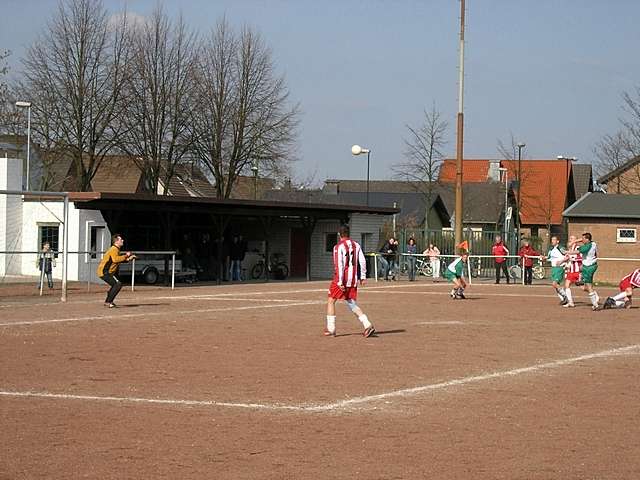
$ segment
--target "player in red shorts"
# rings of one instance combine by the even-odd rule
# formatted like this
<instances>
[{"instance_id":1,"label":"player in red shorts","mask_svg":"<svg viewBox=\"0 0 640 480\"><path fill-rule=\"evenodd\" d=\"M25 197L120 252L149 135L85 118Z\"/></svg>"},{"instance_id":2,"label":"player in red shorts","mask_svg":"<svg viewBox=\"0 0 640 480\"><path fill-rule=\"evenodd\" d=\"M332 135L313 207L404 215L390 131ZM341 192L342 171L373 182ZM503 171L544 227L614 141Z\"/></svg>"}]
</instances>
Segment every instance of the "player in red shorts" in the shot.
<instances>
[{"instance_id":1,"label":"player in red shorts","mask_svg":"<svg viewBox=\"0 0 640 480\"><path fill-rule=\"evenodd\" d=\"M344 224L339 230L340 241L333 248L334 276L328 292L326 326L324 336L336 336L335 304L337 300L346 300L348 306L364 327L363 335L368 338L375 333L375 329L367 317L356 303L358 283L364 285L366 278L366 260L359 244L350 238L350 228Z\"/></svg>"},{"instance_id":2,"label":"player in red shorts","mask_svg":"<svg viewBox=\"0 0 640 480\"><path fill-rule=\"evenodd\" d=\"M571 284L577 284L580 279L580 274L582 266L582 255L577 251L572 251L571 248L577 239L573 235L569 237L568 247L569 251L567 253L568 259L565 263L565 277L564 290L567 301L563 306L569 308L575 307L573 300L572 293L570 288Z\"/></svg>"},{"instance_id":3,"label":"player in red shorts","mask_svg":"<svg viewBox=\"0 0 640 480\"><path fill-rule=\"evenodd\" d=\"M608 297L605 301L602 308L604 309L613 308L631 308L633 289L640 287L640 269L636 269L622 279L619 285L620 293L612 297Z\"/></svg>"}]
</instances>

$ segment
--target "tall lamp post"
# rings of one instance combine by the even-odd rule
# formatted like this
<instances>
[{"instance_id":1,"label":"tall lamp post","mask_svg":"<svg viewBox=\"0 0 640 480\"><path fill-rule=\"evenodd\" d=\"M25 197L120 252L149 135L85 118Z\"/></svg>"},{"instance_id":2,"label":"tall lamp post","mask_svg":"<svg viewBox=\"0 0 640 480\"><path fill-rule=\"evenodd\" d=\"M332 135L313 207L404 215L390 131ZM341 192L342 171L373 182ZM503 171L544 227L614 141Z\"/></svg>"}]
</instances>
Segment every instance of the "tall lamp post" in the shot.
<instances>
[{"instance_id":1,"label":"tall lamp post","mask_svg":"<svg viewBox=\"0 0 640 480\"><path fill-rule=\"evenodd\" d=\"M505 191L504 217L504 229L505 239L508 239L507 235L508 231L507 228L508 218L507 220L508 214L508 168L499 168L498 170L504 175Z\"/></svg>"},{"instance_id":2,"label":"tall lamp post","mask_svg":"<svg viewBox=\"0 0 640 480\"><path fill-rule=\"evenodd\" d=\"M255 159L252 163L251 169L253 173L254 177L254 200L257 200L257 195L258 175L258 167L257 162Z\"/></svg>"},{"instance_id":3,"label":"tall lamp post","mask_svg":"<svg viewBox=\"0 0 640 480\"><path fill-rule=\"evenodd\" d=\"M569 180L569 171L571 163L577 161L577 157L567 157L563 155L558 155L557 158L559 160L564 160L566 163L566 169L565 174L566 182L566 186L565 203L564 207L567 208L568 206ZM564 224L566 233L568 234L568 230L567 225L568 227L567 219L564 219Z\"/></svg>"},{"instance_id":4,"label":"tall lamp post","mask_svg":"<svg viewBox=\"0 0 640 480\"><path fill-rule=\"evenodd\" d=\"M521 142L517 144L518 150L518 183L517 206L517 214L516 218L517 232L517 243L519 246L520 238L520 233L521 221L520 217L521 201L521 186L522 182L521 175L521 160L522 156L521 153L526 144Z\"/></svg>"},{"instance_id":5,"label":"tall lamp post","mask_svg":"<svg viewBox=\"0 0 640 480\"><path fill-rule=\"evenodd\" d=\"M358 145L352 145L351 151L353 155L358 155L366 153L367 155L367 173L366 194L366 205L369 206L369 188L370 156L370 149L362 147Z\"/></svg>"},{"instance_id":6,"label":"tall lamp post","mask_svg":"<svg viewBox=\"0 0 640 480\"><path fill-rule=\"evenodd\" d=\"M30 124L31 102L18 101L14 104L19 108L27 108L28 115L27 136L27 148L26 171L26 190L30 190Z\"/></svg>"}]
</instances>

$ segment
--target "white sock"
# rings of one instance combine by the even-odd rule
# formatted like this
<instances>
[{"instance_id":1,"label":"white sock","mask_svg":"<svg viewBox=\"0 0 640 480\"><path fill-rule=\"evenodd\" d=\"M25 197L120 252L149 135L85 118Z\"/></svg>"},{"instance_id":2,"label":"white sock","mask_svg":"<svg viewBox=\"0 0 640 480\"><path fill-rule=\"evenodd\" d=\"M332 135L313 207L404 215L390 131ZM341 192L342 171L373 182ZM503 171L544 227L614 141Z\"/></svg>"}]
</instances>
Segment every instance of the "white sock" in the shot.
<instances>
[{"instance_id":1,"label":"white sock","mask_svg":"<svg viewBox=\"0 0 640 480\"><path fill-rule=\"evenodd\" d=\"M596 292L590 292L589 295L591 302L594 307L598 307L599 301L599 300L598 296Z\"/></svg>"},{"instance_id":2,"label":"white sock","mask_svg":"<svg viewBox=\"0 0 640 480\"><path fill-rule=\"evenodd\" d=\"M565 294L569 304L573 304L572 292L571 292L570 288L566 288L564 291Z\"/></svg>"},{"instance_id":3,"label":"white sock","mask_svg":"<svg viewBox=\"0 0 640 480\"><path fill-rule=\"evenodd\" d=\"M327 315L326 319L327 321L327 331L334 333L336 330L336 316Z\"/></svg>"},{"instance_id":4,"label":"white sock","mask_svg":"<svg viewBox=\"0 0 640 480\"><path fill-rule=\"evenodd\" d=\"M619 300L623 300L623 301L627 298L627 294L626 291L624 291L619 293L613 297L612 298L617 301Z\"/></svg>"},{"instance_id":5,"label":"white sock","mask_svg":"<svg viewBox=\"0 0 640 480\"><path fill-rule=\"evenodd\" d=\"M626 302L623 300L615 300L615 303L616 307L620 308L624 306Z\"/></svg>"},{"instance_id":6,"label":"white sock","mask_svg":"<svg viewBox=\"0 0 640 480\"><path fill-rule=\"evenodd\" d=\"M564 289L563 289L559 287L555 289L558 297L559 297L560 300L564 300L566 296L565 295Z\"/></svg>"},{"instance_id":7,"label":"white sock","mask_svg":"<svg viewBox=\"0 0 640 480\"><path fill-rule=\"evenodd\" d=\"M369 321L367 315L365 314L363 314L358 317L359 320L362 324L365 329L366 329L372 326L371 322Z\"/></svg>"}]
</instances>

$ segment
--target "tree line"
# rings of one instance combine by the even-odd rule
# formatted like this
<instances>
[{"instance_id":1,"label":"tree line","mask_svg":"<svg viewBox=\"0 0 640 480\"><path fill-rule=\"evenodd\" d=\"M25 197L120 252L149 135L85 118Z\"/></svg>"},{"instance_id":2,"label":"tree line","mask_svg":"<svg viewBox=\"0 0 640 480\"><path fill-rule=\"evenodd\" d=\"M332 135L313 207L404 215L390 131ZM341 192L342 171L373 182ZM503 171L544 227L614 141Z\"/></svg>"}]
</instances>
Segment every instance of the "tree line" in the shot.
<instances>
[{"instance_id":1,"label":"tree line","mask_svg":"<svg viewBox=\"0 0 640 480\"><path fill-rule=\"evenodd\" d=\"M162 185L167 185L181 164L198 164L214 183L218 198L228 198L239 177L257 167L262 176L281 178L288 173L292 162L300 113L299 106L291 104L285 78L276 72L272 52L258 31L247 26L235 30L223 17L205 34L198 34L186 24L183 18L171 19L160 5L147 17L109 13L100 0L63 0L38 39L27 49L18 81L7 83L5 59L10 52L0 52L0 111L3 133L25 133L24 114L16 110L14 104L17 99L31 102L31 130L33 141L40 145L45 170L63 156L72 159L77 191L86 191L105 158L110 155L128 155L142 172L146 191L157 193Z\"/></svg>"}]
</instances>

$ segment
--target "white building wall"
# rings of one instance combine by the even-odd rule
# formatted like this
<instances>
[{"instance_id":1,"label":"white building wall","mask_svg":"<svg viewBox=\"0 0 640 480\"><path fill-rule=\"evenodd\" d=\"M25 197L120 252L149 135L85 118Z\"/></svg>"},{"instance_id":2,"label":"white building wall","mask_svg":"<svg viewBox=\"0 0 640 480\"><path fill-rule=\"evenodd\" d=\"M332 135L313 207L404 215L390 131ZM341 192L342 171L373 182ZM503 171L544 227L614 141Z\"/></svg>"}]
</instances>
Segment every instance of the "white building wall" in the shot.
<instances>
[{"instance_id":1,"label":"white building wall","mask_svg":"<svg viewBox=\"0 0 640 480\"><path fill-rule=\"evenodd\" d=\"M110 234L106 228L106 223L99 211L77 209L71 201L69 205L68 263L67 280L72 281L99 281L95 272L101 256L99 253L96 259L91 259L89 254L81 253L90 249L90 226L105 226L105 248L109 248L108 241ZM59 250L63 251L63 214L64 206L63 201L34 202L28 201L23 203L23 211L21 228L22 232L22 251L36 252L40 250L39 227L45 225L58 225ZM37 276L39 272L36 261L38 255L29 254L21 256L21 274ZM62 279L62 258L59 254L53 273L55 279Z\"/></svg>"},{"instance_id":2,"label":"white building wall","mask_svg":"<svg viewBox=\"0 0 640 480\"><path fill-rule=\"evenodd\" d=\"M337 239L337 232L341 223L337 220L319 220L316 225L311 238L311 278L329 279L333 277L333 265L332 250L327 251L326 244L326 239L327 235L333 235L334 239Z\"/></svg>"},{"instance_id":3,"label":"white building wall","mask_svg":"<svg viewBox=\"0 0 640 480\"><path fill-rule=\"evenodd\" d=\"M22 231L19 226L22 215L22 196L18 195L0 195L0 251L16 251L21 250L22 235ZM6 158L0 158L0 190L22 190L22 175L23 161L20 159ZM21 262L18 255L10 254L0 254L0 275L19 275Z\"/></svg>"}]
</instances>

